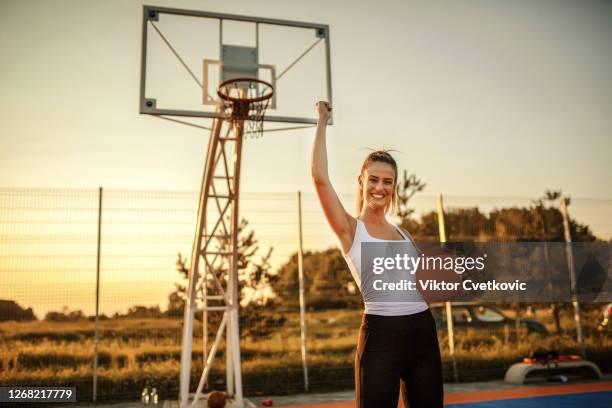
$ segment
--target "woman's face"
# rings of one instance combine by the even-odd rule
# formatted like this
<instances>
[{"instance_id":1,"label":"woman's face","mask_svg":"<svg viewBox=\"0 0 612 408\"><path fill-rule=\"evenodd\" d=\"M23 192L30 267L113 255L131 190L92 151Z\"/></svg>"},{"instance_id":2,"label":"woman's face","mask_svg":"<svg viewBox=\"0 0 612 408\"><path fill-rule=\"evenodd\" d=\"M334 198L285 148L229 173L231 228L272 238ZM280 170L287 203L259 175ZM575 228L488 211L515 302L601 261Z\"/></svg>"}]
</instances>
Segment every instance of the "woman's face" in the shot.
<instances>
[{"instance_id":1,"label":"woman's face","mask_svg":"<svg viewBox=\"0 0 612 408\"><path fill-rule=\"evenodd\" d=\"M364 205L370 207L371 209L388 208L390 207L393 199L393 195L395 191L395 172L393 168L390 164L383 162L373 162L368 165L359 179L362 186L362 192Z\"/></svg>"}]
</instances>

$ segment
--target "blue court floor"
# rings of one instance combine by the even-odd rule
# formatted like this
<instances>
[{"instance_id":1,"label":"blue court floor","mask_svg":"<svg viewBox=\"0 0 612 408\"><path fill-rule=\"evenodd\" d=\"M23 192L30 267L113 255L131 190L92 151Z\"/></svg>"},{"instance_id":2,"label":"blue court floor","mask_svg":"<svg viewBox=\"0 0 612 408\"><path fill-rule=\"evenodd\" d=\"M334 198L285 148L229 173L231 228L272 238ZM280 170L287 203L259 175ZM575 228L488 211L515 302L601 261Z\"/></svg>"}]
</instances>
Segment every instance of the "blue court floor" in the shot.
<instances>
[{"instance_id":1,"label":"blue court floor","mask_svg":"<svg viewBox=\"0 0 612 408\"><path fill-rule=\"evenodd\" d=\"M558 408L612 408L612 391L605 392L593 392L559 395L522 398L506 400L500 400L484 402L466 403L445 405L446 408L547 408L551 407Z\"/></svg>"}]
</instances>

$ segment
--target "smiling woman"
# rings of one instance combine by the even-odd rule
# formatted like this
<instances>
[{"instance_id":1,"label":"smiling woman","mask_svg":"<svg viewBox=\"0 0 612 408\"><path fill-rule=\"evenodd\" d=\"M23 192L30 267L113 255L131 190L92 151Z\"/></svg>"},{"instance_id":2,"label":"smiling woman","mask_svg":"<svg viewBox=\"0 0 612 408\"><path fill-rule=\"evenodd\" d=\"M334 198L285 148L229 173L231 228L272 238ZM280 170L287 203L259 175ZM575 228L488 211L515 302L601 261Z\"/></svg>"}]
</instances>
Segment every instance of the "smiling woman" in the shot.
<instances>
[{"instance_id":1,"label":"smiling woman","mask_svg":"<svg viewBox=\"0 0 612 408\"><path fill-rule=\"evenodd\" d=\"M355 376L357 407L397 407L400 389L404 400L404 405L413 408L439 408L443 407L442 372L440 354L434 318L420 295L416 298L401 297L402 301L392 301L386 296L383 301L370 301L366 289L367 273L362 274L362 243L397 241L405 253L418 257L418 249L409 234L388 222L386 216L397 209L397 163L387 151L374 151L367 156L362 165L358 177L357 217L351 216L342 205L332 185L328 174L326 144L326 128L331 108L327 102L319 102L316 106L318 120L312 155L311 172L316 193L328 223L336 235L349 269L363 296L365 306L355 360ZM414 274L411 281L406 280L405 285L414 286Z\"/></svg>"},{"instance_id":2,"label":"smiling woman","mask_svg":"<svg viewBox=\"0 0 612 408\"><path fill-rule=\"evenodd\" d=\"M364 203L364 196L368 198L365 203L374 207L385 203L385 213L389 212L390 209L393 214L397 213L398 203L396 187L398 170L396 162L390 154L386 151L374 151L367 156L363 163L358 179L359 187L359 191L356 208L358 217L361 214ZM365 193L363 190L365 184ZM389 203L388 197L391 198Z\"/></svg>"}]
</instances>

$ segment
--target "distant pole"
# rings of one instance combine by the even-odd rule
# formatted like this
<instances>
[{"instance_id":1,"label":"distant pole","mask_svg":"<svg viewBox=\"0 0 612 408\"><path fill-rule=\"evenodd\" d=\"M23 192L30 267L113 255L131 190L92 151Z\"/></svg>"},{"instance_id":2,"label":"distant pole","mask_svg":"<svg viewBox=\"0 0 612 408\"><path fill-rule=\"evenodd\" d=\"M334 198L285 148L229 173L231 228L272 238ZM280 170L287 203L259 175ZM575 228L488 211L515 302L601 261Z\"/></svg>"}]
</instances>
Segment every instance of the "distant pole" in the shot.
<instances>
[{"instance_id":1,"label":"distant pole","mask_svg":"<svg viewBox=\"0 0 612 408\"><path fill-rule=\"evenodd\" d=\"M301 193L299 190L297 194L298 202L298 235L299 233L298 260L299 288L300 318L301 338L301 350L303 366L304 380L304 388L307 392L309 388L308 374L307 353L307 329L305 307L305 290L303 264L303 252L302 245L303 241L302 232L302 220L301 197Z\"/></svg>"},{"instance_id":2,"label":"distant pole","mask_svg":"<svg viewBox=\"0 0 612 408\"><path fill-rule=\"evenodd\" d=\"M560 207L563 218L564 236L566 244L566 256L568 264L570 279L570 286L572 299L572 303L574 308L574 318L576 325L577 339L582 357L586 359L586 351L583 340L581 322L580 305L576 297L576 281L573 258L573 253L571 243L572 242L570 230L569 217L567 207L566 198L561 195L560 202Z\"/></svg>"},{"instance_id":3,"label":"distant pole","mask_svg":"<svg viewBox=\"0 0 612 408\"><path fill-rule=\"evenodd\" d=\"M98 223L97 246L96 278L95 312L95 321L94 344L93 378L93 402L97 402L97 377L98 355L99 329L99 294L100 272L101 242L101 232L103 188L99 187L98 204Z\"/></svg>"},{"instance_id":4,"label":"distant pole","mask_svg":"<svg viewBox=\"0 0 612 408\"><path fill-rule=\"evenodd\" d=\"M453 369L453 375L455 382L458 382L458 373L454 345L454 330L452 314L452 307L451 302L445 302L445 306L447 326L448 338L449 352L451 356ZM445 223L443 205L443 198L441 193L439 193L437 202L438 222L440 243L446 243L446 238Z\"/></svg>"}]
</instances>

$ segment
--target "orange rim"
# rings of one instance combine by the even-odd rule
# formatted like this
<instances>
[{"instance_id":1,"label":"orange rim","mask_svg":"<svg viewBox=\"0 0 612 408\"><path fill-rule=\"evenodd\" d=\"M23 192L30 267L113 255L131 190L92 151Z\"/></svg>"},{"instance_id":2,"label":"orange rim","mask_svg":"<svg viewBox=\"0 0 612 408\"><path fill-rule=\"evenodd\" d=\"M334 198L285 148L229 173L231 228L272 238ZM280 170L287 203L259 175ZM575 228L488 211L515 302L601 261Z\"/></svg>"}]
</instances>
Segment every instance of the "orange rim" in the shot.
<instances>
[{"instance_id":1,"label":"orange rim","mask_svg":"<svg viewBox=\"0 0 612 408\"><path fill-rule=\"evenodd\" d=\"M217 93L220 98L226 101L229 101L233 103L245 103L247 104L260 102L271 98L274 93L273 86L269 83L265 81L259 79L253 78L248 78L235 78L224 81L220 84L217 90ZM260 96L253 98L245 98L233 97L224 93L224 89L229 85L238 82L244 82L257 83L263 85L267 87L266 93Z\"/></svg>"}]
</instances>

